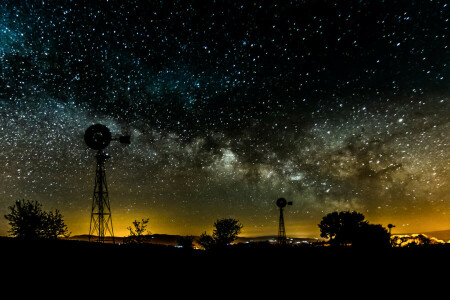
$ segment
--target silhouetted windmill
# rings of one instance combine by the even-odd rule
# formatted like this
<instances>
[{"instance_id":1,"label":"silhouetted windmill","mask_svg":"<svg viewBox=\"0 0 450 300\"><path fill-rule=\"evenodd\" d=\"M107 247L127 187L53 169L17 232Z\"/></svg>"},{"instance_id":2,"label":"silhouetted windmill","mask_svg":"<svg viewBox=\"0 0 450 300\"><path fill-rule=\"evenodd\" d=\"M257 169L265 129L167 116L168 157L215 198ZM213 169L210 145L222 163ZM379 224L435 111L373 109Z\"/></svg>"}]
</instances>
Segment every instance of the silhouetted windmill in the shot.
<instances>
[{"instance_id":1,"label":"silhouetted windmill","mask_svg":"<svg viewBox=\"0 0 450 300\"><path fill-rule=\"evenodd\" d=\"M388 223L389 235L391 235L391 230L394 226L395 228L395 225L389 224Z\"/></svg>"},{"instance_id":2,"label":"silhouetted windmill","mask_svg":"<svg viewBox=\"0 0 450 300\"><path fill-rule=\"evenodd\" d=\"M105 238L105 233L109 233L114 243L114 237L109 198L104 164L107 158L110 158L103 151L109 144L113 140L119 140L119 143L130 144L130 136L121 136L117 138L112 138L111 131L105 126L100 124L96 124L89 127L85 132L84 139L87 145L92 149L97 150L96 156L97 160L96 172L90 223L89 236L89 242L92 235L98 234L97 241L103 243Z\"/></svg>"},{"instance_id":3,"label":"silhouetted windmill","mask_svg":"<svg viewBox=\"0 0 450 300\"><path fill-rule=\"evenodd\" d=\"M394 227L396 226L392 224L388 224L389 234L389 239L390 243L392 243L391 236L391 231L393 227Z\"/></svg>"},{"instance_id":4,"label":"silhouetted windmill","mask_svg":"<svg viewBox=\"0 0 450 300\"><path fill-rule=\"evenodd\" d=\"M276 203L277 205L280 209L279 223L278 236L278 244L283 245L287 244L286 243L286 235L284 222L283 209L287 205L292 205L292 202L287 202L285 198L279 198Z\"/></svg>"}]
</instances>

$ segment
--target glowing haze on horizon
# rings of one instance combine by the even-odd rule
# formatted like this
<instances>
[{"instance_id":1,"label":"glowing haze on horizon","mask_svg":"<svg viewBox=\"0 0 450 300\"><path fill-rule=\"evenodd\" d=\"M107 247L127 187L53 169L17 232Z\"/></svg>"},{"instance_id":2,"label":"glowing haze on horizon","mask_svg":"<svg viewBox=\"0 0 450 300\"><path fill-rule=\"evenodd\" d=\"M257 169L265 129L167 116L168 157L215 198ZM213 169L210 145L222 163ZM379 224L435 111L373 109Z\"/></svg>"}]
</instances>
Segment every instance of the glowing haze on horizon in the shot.
<instances>
[{"instance_id":1,"label":"glowing haze on horizon","mask_svg":"<svg viewBox=\"0 0 450 300\"><path fill-rule=\"evenodd\" d=\"M323 216L332 211L355 210L364 214L370 223L396 226L392 232L423 232L450 228L449 149L450 116L449 93L449 6L446 1L392 3L388 1L292 1L282 4L275 1L216 1L207 5L199 1L127 1L123 3L107 1L28 1L3 1L0 8L0 235L6 235L9 227L4 216L17 199L37 200L48 210L59 209L73 235L88 233L95 169L95 151L88 149L83 140L85 128L95 123L106 124L114 134L130 133L132 145L111 143L107 150L111 157L106 164L114 229L116 236L126 235L133 220L150 218L149 229L152 233L196 235L211 230L215 219L227 217L237 218L244 226L242 236L276 235L278 222L277 198L283 197L294 203L284 211L287 236L319 236L318 224Z\"/></svg>"}]
</instances>

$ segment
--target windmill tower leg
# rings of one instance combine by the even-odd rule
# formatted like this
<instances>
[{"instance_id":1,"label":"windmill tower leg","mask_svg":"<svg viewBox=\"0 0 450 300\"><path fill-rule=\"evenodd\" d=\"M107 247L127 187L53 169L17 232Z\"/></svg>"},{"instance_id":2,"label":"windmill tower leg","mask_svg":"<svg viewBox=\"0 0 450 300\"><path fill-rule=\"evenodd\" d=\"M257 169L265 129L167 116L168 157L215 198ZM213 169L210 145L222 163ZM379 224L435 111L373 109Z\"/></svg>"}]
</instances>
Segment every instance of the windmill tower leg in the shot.
<instances>
[{"instance_id":1,"label":"windmill tower leg","mask_svg":"<svg viewBox=\"0 0 450 300\"><path fill-rule=\"evenodd\" d=\"M97 161L96 173L91 214L89 237L89 241L93 235L97 235L97 242L103 243L105 239L105 235L109 234L112 238L113 243L115 243L114 238L113 228L111 214L110 204L106 179L106 176L104 164L107 157L102 150L99 150L96 155Z\"/></svg>"},{"instance_id":2,"label":"windmill tower leg","mask_svg":"<svg viewBox=\"0 0 450 300\"><path fill-rule=\"evenodd\" d=\"M283 209L284 208L280 207L279 228L278 233L278 244L284 245L285 243L286 245L286 235L284 222Z\"/></svg>"}]
</instances>

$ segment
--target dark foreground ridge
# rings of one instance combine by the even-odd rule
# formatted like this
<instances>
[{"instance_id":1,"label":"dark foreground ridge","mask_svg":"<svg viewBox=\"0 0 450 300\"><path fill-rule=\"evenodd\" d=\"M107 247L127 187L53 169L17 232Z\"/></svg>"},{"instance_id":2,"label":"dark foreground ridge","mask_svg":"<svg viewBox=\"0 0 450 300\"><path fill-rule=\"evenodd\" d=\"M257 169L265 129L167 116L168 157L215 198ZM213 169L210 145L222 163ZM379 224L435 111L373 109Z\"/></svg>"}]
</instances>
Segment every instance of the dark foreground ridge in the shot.
<instances>
[{"instance_id":1,"label":"dark foreground ridge","mask_svg":"<svg viewBox=\"0 0 450 300\"><path fill-rule=\"evenodd\" d=\"M309 284L316 286L325 286L329 289L333 286L348 286L358 284L385 284L390 280L407 280L411 283L429 279L438 280L442 273L450 268L450 246L429 247L376 249L333 248L327 247L280 247L266 243L238 244L219 251L188 250L171 246L153 244L135 245L100 244L91 242L67 240L47 240L25 241L9 238L0 238L0 250L4 259L3 270L9 274L21 278L50 280L42 274L56 280L69 279L87 283L95 279L105 283L118 278L130 284L154 282L160 282L165 285L174 283L188 285L214 284L219 285L227 283L241 285L257 284L258 288L271 288L262 283L281 279L288 284L300 285L307 289Z\"/></svg>"},{"instance_id":2,"label":"dark foreground ridge","mask_svg":"<svg viewBox=\"0 0 450 300\"><path fill-rule=\"evenodd\" d=\"M341 248L310 246L278 246L263 242L259 243L240 244L234 245L222 250L209 251L199 250L189 250L161 244L125 245L68 240L38 240L28 241L4 237L0 237L0 249L6 256L17 259L17 262L24 262L38 264L42 262L50 263L58 260L83 262L86 258L101 257L104 261L108 260L115 265L121 263L130 265L135 264L143 265L150 263L155 266L161 266L177 264L209 264L213 262L217 264L232 262L236 264L241 263L245 265L265 265L273 263L281 267L298 265L314 267L338 267L356 265L360 267L372 267L394 265L415 265L424 264L431 268L436 265L441 265L450 259L450 245L422 246L406 248L372 249L357 249L349 247L339 247Z\"/></svg>"}]
</instances>

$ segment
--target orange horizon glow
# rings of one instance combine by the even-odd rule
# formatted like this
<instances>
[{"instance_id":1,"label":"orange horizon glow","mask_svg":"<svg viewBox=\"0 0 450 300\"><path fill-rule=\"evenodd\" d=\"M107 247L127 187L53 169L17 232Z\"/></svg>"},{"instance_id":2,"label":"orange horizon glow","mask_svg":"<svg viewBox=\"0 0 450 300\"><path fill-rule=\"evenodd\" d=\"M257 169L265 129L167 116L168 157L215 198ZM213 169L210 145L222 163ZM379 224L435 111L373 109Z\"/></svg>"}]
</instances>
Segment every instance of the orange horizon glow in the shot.
<instances>
[{"instance_id":1,"label":"orange horizon glow","mask_svg":"<svg viewBox=\"0 0 450 300\"><path fill-rule=\"evenodd\" d=\"M214 220L212 217L209 225L205 225L194 223L175 221L169 218L153 217L143 215L121 214L113 215L113 221L114 235L120 237L128 236L129 232L127 227L131 226L133 221L149 218L148 231L152 234L185 235L197 236L204 232L212 233ZM391 218L380 217L371 219L369 214L365 219L372 224L380 224L387 229L387 224L393 224L392 234L417 234L438 231L450 230L450 221L444 217L438 218L434 218L423 216L414 219L405 217ZM286 234L291 237L298 238L320 238L320 231L317 225L322 220L318 218L316 222L309 222L294 220L295 216L287 214L285 218ZM277 236L278 224L278 220L276 215L272 220L264 224L253 224L244 219L239 220L244 226L239 236L244 237L273 236ZM65 219L72 236L77 235L89 234L89 215L81 217L70 215Z\"/></svg>"}]
</instances>

